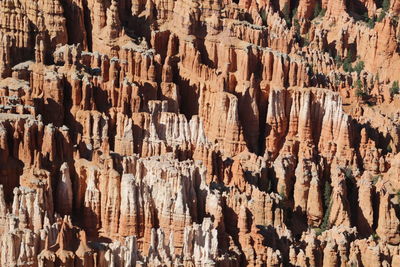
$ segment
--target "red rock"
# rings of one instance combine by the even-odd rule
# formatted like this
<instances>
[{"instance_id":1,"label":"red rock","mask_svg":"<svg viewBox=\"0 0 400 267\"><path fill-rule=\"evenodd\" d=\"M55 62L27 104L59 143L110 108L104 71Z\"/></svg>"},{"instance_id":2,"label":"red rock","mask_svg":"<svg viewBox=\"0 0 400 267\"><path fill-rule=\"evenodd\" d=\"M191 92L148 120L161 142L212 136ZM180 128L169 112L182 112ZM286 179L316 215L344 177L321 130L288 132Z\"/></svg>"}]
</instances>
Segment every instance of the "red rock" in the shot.
<instances>
[{"instance_id":1,"label":"red rock","mask_svg":"<svg viewBox=\"0 0 400 267\"><path fill-rule=\"evenodd\" d=\"M0 266L161 266L287 266L334 266L338 265L397 266L399 259L398 177L399 171L399 101L395 86L400 77L397 37L399 28L394 19L400 8L398 1L392 1L384 17L374 23L361 20L360 10L371 18L383 10L374 1L364 0L358 2L301 0L298 4L288 1L194 1L178 0L149 1L57 0L45 1L7 0L0 3L0 226ZM326 10L315 17L318 6ZM350 63L355 70L347 72Z\"/></svg>"}]
</instances>

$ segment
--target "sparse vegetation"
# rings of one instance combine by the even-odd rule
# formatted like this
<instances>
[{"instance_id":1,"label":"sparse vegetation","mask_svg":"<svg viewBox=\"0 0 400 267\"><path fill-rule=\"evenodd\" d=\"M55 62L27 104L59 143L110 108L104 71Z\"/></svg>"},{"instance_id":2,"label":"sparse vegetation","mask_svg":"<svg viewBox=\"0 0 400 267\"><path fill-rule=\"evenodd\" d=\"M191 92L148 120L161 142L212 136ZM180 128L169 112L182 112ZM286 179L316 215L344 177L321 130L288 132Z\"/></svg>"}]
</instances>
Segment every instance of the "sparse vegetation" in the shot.
<instances>
[{"instance_id":1,"label":"sparse vegetation","mask_svg":"<svg viewBox=\"0 0 400 267\"><path fill-rule=\"evenodd\" d=\"M260 12L260 16L262 20L264 25L268 24L267 23L266 13L265 9L262 9Z\"/></svg>"},{"instance_id":2,"label":"sparse vegetation","mask_svg":"<svg viewBox=\"0 0 400 267\"><path fill-rule=\"evenodd\" d=\"M320 2L317 1L313 14L313 19L319 17L323 17L325 14L326 13L326 9L323 9Z\"/></svg>"},{"instance_id":3,"label":"sparse vegetation","mask_svg":"<svg viewBox=\"0 0 400 267\"><path fill-rule=\"evenodd\" d=\"M375 175L377 176L373 176L371 181L374 186L378 181L379 181L380 177L379 175Z\"/></svg>"},{"instance_id":4,"label":"sparse vegetation","mask_svg":"<svg viewBox=\"0 0 400 267\"><path fill-rule=\"evenodd\" d=\"M353 70L351 63L353 60L353 55L351 50L348 50L346 58L343 61L343 68L345 72L352 72Z\"/></svg>"},{"instance_id":5,"label":"sparse vegetation","mask_svg":"<svg viewBox=\"0 0 400 267\"><path fill-rule=\"evenodd\" d=\"M301 27L297 18L294 19L294 24L295 30L299 35L300 33Z\"/></svg>"},{"instance_id":6,"label":"sparse vegetation","mask_svg":"<svg viewBox=\"0 0 400 267\"><path fill-rule=\"evenodd\" d=\"M286 196L285 191L282 185L279 192L280 193L278 193L282 199L281 201L283 202L286 201Z\"/></svg>"},{"instance_id":7,"label":"sparse vegetation","mask_svg":"<svg viewBox=\"0 0 400 267\"><path fill-rule=\"evenodd\" d=\"M319 235L324 231L329 229L330 227L329 218L332 206L331 199L332 190L330 185L329 181L325 181L324 188L324 195L323 193L325 213L320 228L316 228L316 234Z\"/></svg>"},{"instance_id":8,"label":"sparse vegetation","mask_svg":"<svg viewBox=\"0 0 400 267\"><path fill-rule=\"evenodd\" d=\"M310 43L309 36L307 33L306 36L302 38L303 44L303 46L308 46Z\"/></svg>"},{"instance_id":9,"label":"sparse vegetation","mask_svg":"<svg viewBox=\"0 0 400 267\"><path fill-rule=\"evenodd\" d=\"M398 81L394 81L391 87L390 88L390 93L392 96L398 94L399 94L400 89L399 87L399 83Z\"/></svg>"},{"instance_id":10,"label":"sparse vegetation","mask_svg":"<svg viewBox=\"0 0 400 267\"><path fill-rule=\"evenodd\" d=\"M290 10L289 7L286 3L282 10L283 17L286 22L286 23L289 29L291 26Z\"/></svg>"},{"instance_id":11,"label":"sparse vegetation","mask_svg":"<svg viewBox=\"0 0 400 267\"><path fill-rule=\"evenodd\" d=\"M382 5L383 10L386 12L388 12L390 7L390 0L383 0Z\"/></svg>"},{"instance_id":12,"label":"sparse vegetation","mask_svg":"<svg viewBox=\"0 0 400 267\"><path fill-rule=\"evenodd\" d=\"M367 26L371 29L373 29L375 26L375 20L371 18L368 18L367 22Z\"/></svg>"},{"instance_id":13,"label":"sparse vegetation","mask_svg":"<svg viewBox=\"0 0 400 267\"><path fill-rule=\"evenodd\" d=\"M346 61L344 61L343 64L343 68L345 72L352 72L353 69L352 68L351 63L350 63Z\"/></svg>"},{"instance_id":14,"label":"sparse vegetation","mask_svg":"<svg viewBox=\"0 0 400 267\"><path fill-rule=\"evenodd\" d=\"M371 236L374 241L378 241L380 238L375 231L374 234L373 232Z\"/></svg>"},{"instance_id":15,"label":"sparse vegetation","mask_svg":"<svg viewBox=\"0 0 400 267\"><path fill-rule=\"evenodd\" d=\"M356 80L358 81L355 81L353 85L356 89L355 95L358 97L363 98L364 98L368 97L368 93L364 90L363 85L360 79Z\"/></svg>"},{"instance_id":16,"label":"sparse vegetation","mask_svg":"<svg viewBox=\"0 0 400 267\"><path fill-rule=\"evenodd\" d=\"M381 22L385 17L386 16L386 12L385 11L381 11L381 12L377 18L377 22Z\"/></svg>"},{"instance_id":17,"label":"sparse vegetation","mask_svg":"<svg viewBox=\"0 0 400 267\"><path fill-rule=\"evenodd\" d=\"M317 236L321 235L324 230L320 228L314 228L315 232Z\"/></svg>"},{"instance_id":18,"label":"sparse vegetation","mask_svg":"<svg viewBox=\"0 0 400 267\"><path fill-rule=\"evenodd\" d=\"M354 177L352 171L352 169L347 167L343 169L344 173L346 179L353 179Z\"/></svg>"},{"instance_id":19,"label":"sparse vegetation","mask_svg":"<svg viewBox=\"0 0 400 267\"><path fill-rule=\"evenodd\" d=\"M343 60L339 55L336 55L334 59L336 64L338 67L343 66L343 70L346 72L351 72L356 71L358 75L360 74L363 69L364 71L365 65L366 64L362 61L359 61L355 63L354 68L352 64L352 63L354 59L353 56L353 54L351 50L348 50L347 55Z\"/></svg>"},{"instance_id":20,"label":"sparse vegetation","mask_svg":"<svg viewBox=\"0 0 400 267\"><path fill-rule=\"evenodd\" d=\"M343 60L340 56L340 55L337 54L334 59L336 65L339 67L343 64Z\"/></svg>"},{"instance_id":21,"label":"sparse vegetation","mask_svg":"<svg viewBox=\"0 0 400 267\"><path fill-rule=\"evenodd\" d=\"M393 16L391 20L391 24L392 23L394 27L397 27L399 22L399 16Z\"/></svg>"},{"instance_id":22,"label":"sparse vegetation","mask_svg":"<svg viewBox=\"0 0 400 267\"><path fill-rule=\"evenodd\" d=\"M369 18L368 13L365 13L362 15L362 19L365 23L366 21L367 26L372 29L375 27L375 15L374 17L370 17Z\"/></svg>"},{"instance_id":23,"label":"sparse vegetation","mask_svg":"<svg viewBox=\"0 0 400 267\"><path fill-rule=\"evenodd\" d=\"M388 10L389 12L390 4L390 0L379 0L377 1L378 7L382 7L382 10L376 19L376 22L380 22L386 17Z\"/></svg>"},{"instance_id":24,"label":"sparse vegetation","mask_svg":"<svg viewBox=\"0 0 400 267\"><path fill-rule=\"evenodd\" d=\"M356 71L358 75L360 74L362 70L364 70L365 65L363 61L360 61L356 63L353 69L355 70L353 71Z\"/></svg>"},{"instance_id":25,"label":"sparse vegetation","mask_svg":"<svg viewBox=\"0 0 400 267\"><path fill-rule=\"evenodd\" d=\"M359 79L356 81L355 81L354 85L358 90L362 90L363 86L361 80Z\"/></svg>"},{"instance_id":26,"label":"sparse vegetation","mask_svg":"<svg viewBox=\"0 0 400 267\"><path fill-rule=\"evenodd\" d=\"M321 4L318 0L314 9L313 15L313 19L314 18L318 17L322 9L321 6Z\"/></svg>"},{"instance_id":27,"label":"sparse vegetation","mask_svg":"<svg viewBox=\"0 0 400 267\"><path fill-rule=\"evenodd\" d=\"M332 206L332 203L330 203L327 210L326 211L324 215L322 223L320 229L321 227L322 232L326 230L330 229L331 225L330 226L329 218Z\"/></svg>"},{"instance_id":28,"label":"sparse vegetation","mask_svg":"<svg viewBox=\"0 0 400 267\"><path fill-rule=\"evenodd\" d=\"M356 93L355 91L356 96L360 98L364 98L367 97L367 93L361 89L356 89Z\"/></svg>"},{"instance_id":29,"label":"sparse vegetation","mask_svg":"<svg viewBox=\"0 0 400 267\"><path fill-rule=\"evenodd\" d=\"M326 9L322 8L324 9L321 9L321 12L319 14L320 17L324 17L326 12Z\"/></svg>"},{"instance_id":30,"label":"sparse vegetation","mask_svg":"<svg viewBox=\"0 0 400 267\"><path fill-rule=\"evenodd\" d=\"M330 184L327 180L324 185L324 193L323 198L324 196L324 202L325 208L328 208L331 200L331 190L332 192Z\"/></svg>"}]
</instances>

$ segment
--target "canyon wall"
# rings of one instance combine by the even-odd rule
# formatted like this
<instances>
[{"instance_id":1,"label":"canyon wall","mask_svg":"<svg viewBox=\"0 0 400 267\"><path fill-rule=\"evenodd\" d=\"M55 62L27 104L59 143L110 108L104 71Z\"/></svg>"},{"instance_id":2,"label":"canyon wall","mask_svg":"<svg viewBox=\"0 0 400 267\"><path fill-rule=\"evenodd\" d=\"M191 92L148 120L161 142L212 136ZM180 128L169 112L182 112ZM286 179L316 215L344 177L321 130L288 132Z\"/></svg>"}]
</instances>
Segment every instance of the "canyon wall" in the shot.
<instances>
[{"instance_id":1,"label":"canyon wall","mask_svg":"<svg viewBox=\"0 0 400 267\"><path fill-rule=\"evenodd\" d=\"M0 8L0 266L340 266L400 266L400 98L399 94L400 66L400 2L396 0L321 0L280 1L96 0L1 0Z\"/></svg>"}]
</instances>

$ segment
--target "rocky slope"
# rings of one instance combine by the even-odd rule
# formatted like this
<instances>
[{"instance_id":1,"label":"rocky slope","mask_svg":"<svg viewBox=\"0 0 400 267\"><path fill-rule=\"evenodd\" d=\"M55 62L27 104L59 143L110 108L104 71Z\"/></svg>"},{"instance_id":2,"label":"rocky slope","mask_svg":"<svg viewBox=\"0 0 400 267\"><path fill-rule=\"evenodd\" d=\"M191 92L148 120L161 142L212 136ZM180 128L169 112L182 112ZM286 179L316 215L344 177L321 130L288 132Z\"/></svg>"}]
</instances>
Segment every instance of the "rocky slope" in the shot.
<instances>
[{"instance_id":1,"label":"rocky slope","mask_svg":"<svg viewBox=\"0 0 400 267\"><path fill-rule=\"evenodd\" d=\"M400 98L399 94L400 66L400 0L302 0L298 1L210 0L200 1L178 0L0 0L0 266L372 266L400 266Z\"/></svg>"}]
</instances>

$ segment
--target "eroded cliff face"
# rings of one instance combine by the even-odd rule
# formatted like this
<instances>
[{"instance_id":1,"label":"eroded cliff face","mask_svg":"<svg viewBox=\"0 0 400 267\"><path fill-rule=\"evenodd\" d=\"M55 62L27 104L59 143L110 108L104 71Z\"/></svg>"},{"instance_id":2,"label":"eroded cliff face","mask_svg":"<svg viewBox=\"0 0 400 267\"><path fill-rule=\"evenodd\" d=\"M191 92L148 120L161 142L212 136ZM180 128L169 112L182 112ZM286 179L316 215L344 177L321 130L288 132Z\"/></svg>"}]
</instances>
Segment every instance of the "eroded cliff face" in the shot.
<instances>
[{"instance_id":1,"label":"eroded cliff face","mask_svg":"<svg viewBox=\"0 0 400 267\"><path fill-rule=\"evenodd\" d=\"M400 103L398 83L400 79L399 26L400 1L363 1L326 0L274 1L102 0L2 0L0 8L0 266L330 266L400 266L400 260Z\"/></svg>"}]
</instances>

